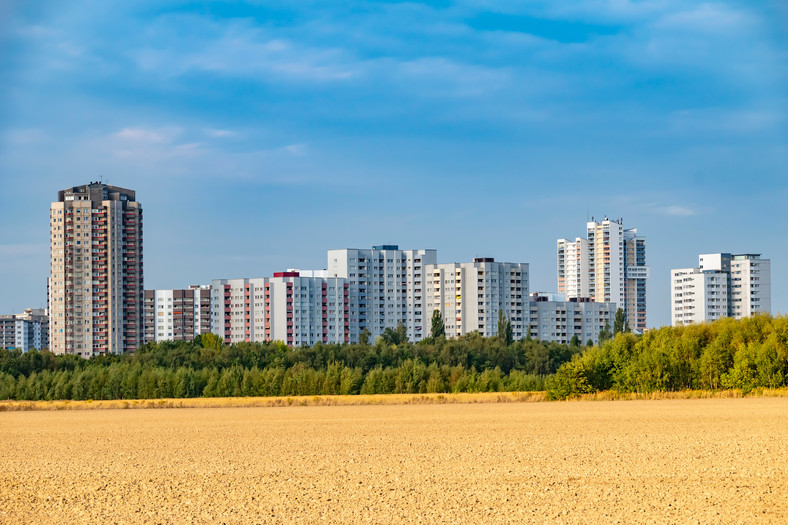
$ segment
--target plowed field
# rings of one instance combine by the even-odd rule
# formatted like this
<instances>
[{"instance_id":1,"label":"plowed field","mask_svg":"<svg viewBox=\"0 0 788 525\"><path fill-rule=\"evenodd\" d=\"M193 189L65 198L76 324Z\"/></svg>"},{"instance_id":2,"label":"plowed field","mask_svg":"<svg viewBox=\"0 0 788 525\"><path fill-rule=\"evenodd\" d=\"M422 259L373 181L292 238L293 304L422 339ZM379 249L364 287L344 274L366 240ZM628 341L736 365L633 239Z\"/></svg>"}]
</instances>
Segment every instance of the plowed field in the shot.
<instances>
[{"instance_id":1,"label":"plowed field","mask_svg":"<svg viewBox=\"0 0 788 525\"><path fill-rule=\"evenodd\" d=\"M289 523L293 522L384 523L784 523L788 522L788 398L747 398L698 400L369 406L116 410L0 413L0 523Z\"/></svg>"}]
</instances>

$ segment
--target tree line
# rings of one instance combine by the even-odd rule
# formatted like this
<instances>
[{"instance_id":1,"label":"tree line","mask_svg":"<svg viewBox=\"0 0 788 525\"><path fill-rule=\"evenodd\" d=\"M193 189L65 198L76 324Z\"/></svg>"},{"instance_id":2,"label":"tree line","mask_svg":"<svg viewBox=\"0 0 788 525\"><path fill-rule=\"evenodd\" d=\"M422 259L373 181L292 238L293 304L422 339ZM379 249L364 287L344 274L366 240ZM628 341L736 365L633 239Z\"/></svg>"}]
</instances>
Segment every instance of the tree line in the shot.
<instances>
[{"instance_id":1,"label":"tree line","mask_svg":"<svg viewBox=\"0 0 788 525\"><path fill-rule=\"evenodd\" d=\"M416 344L409 342L402 330L389 328L372 345L366 332L356 344L322 344L292 349L280 342L246 342L227 345L215 334L204 334L191 341L147 343L132 354L99 356L89 359L43 351L0 350L0 399L36 400L83 399L141 399L158 398L356 394L479 392L545 390L550 377L564 364L582 351L580 344L566 345L531 340L511 341L510 331L504 330L502 337L484 337L475 332L448 341L440 331Z\"/></svg>"},{"instance_id":2,"label":"tree line","mask_svg":"<svg viewBox=\"0 0 788 525\"><path fill-rule=\"evenodd\" d=\"M624 331L599 346L590 347L560 367L551 382L549 394L553 399L561 399L587 393L609 390L626 393L630 392L645 393L660 391L740 389L746 394L756 388L778 388L788 386L788 317L772 317L768 315L759 315L741 320L726 318L714 322L680 327L665 327L637 336Z\"/></svg>"}]
</instances>

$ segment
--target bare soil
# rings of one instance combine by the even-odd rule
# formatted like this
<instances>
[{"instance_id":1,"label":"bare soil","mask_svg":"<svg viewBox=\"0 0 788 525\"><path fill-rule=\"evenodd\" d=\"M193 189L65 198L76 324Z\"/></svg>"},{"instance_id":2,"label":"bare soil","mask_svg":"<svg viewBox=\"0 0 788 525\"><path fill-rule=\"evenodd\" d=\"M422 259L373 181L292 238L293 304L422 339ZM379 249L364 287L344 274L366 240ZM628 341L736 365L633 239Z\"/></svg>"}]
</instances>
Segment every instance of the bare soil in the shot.
<instances>
[{"instance_id":1,"label":"bare soil","mask_svg":"<svg viewBox=\"0 0 788 525\"><path fill-rule=\"evenodd\" d=\"M0 523L14 523L414 523L788 523L788 397L690 400L361 406L296 406L276 408L219 408L18 412L0 413Z\"/></svg>"}]
</instances>

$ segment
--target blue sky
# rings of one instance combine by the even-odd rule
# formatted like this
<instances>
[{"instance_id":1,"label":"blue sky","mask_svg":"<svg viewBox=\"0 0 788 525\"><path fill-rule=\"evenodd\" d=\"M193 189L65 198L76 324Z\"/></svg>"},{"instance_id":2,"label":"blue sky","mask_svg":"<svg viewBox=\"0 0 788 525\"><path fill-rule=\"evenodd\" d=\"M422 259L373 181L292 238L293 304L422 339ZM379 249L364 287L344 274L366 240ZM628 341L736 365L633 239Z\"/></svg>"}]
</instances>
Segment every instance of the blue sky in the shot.
<instances>
[{"instance_id":1,"label":"blue sky","mask_svg":"<svg viewBox=\"0 0 788 525\"><path fill-rule=\"evenodd\" d=\"M772 259L773 313L788 312L785 233L788 215L788 10L775 1L602 0L501 2L472 0L460 2L118 2L98 1L3 2L0 13L0 314L43 305L48 267L48 206L60 189L98 179L136 190L145 212L145 288L174 288L225 277L264 276L287 267L324 268L326 249L396 243L405 248L436 248L441 262L466 261L477 255L531 264L531 291L555 290L555 239L583 235L587 215L621 217L648 239L649 326L669 324L669 268L695 266L699 252L759 252Z\"/></svg>"}]
</instances>

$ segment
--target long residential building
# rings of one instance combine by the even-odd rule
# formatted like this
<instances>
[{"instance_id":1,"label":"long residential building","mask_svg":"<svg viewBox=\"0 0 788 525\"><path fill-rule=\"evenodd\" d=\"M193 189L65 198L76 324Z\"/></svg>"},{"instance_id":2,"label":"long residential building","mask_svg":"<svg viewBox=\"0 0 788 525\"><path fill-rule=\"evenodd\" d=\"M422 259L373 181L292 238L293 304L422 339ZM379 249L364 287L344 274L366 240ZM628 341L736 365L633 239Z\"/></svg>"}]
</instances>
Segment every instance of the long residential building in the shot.
<instances>
[{"instance_id":1,"label":"long residential building","mask_svg":"<svg viewBox=\"0 0 788 525\"><path fill-rule=\"evenodd\" d=\"M725 317L740 319L759 313L771 313L770 270L770 260L761 258L759 254L743 254L715 253L699 255L699 267L671 270L671 321L673 326L678 326L711 321Z\"/></svg>"},{"instance_id":2,"label":"long residential building","mask_svg":"<svg viewBox=\"0 0 788 525\"><path fill-rule=\"evenodd\" d=\"M576 335L581 345L590 341L594 344L599 344L599 333L607 327L612 332L617 304L609 302L595 302L588 298L572 298L568 300L564 294L533 293L530 297L529 308L529 315L530 337L538 340L569 344Z\"/></svg>"},{"instance_id":3,"label":"long residential building","mask_svg":"<svg viewBox=\"0 0 788 525\"><path fill-rule=\"evenodd\" d=\"M424 273L427 277L425 301L427 317L431 317L433 310L439 310L444 320L446 336L451 338L460 336L475 330L485 336L497 335L499 310L510 320L515 340L524 337L527 331L528 317L529 264L525 263L513 263L495 262L493 258L475 258L471 263L428 264L424 268ZM430 336L430 324L420 330L423 336Z\"/></svg>"},{"instance_id":4,"label":"long residential building","mask_svg":"<svg viewBox=\"0 0 788 525\"><path fill-rule=\"evenodd\" d=\"M19 349L26 352L32 349L45 349L49 347L49 318L45 309L33 309L27 308L22 314L0 315L0 348Z\"/></svg>"},{"instance_id":5,"label":"long residential building","mask_svg":"<svg viewBox=\"0 0 788 525\"><path fill-rule=\"evenodd\" d=\"M565 294L569 299L589 297L597 303L607 302L614 303L625 312L630 327L639 332L645 331L647 324L646 295L646 281L649 276L649 269L646 263L645 238L639 236L636 228L624 229L622 219L611 220L606 217L601 221L592 220L586 223L586 238L568 239L557 239L557 281L559 293Z\"/></svg>"},{"instance_id":6,"label":"long residential building","mask_svg":"<svg viewBox=\"0 0 788 525\"><path fill-rule=\"evenodd\" d=\"M134 191L97 182L72 187L58 192L58 198L50 207L50 272L48 305L51 318L51 350L57 354L72 354L87 357L104 354L116 354L134 350L144 341L143 294L142 206L136 199Z\"/></svg>"},{"instance_id":7,"label":"long residential building","mask_svg":"<svg viewBox=\"0 0 788 525\"><path fill-rule=\"evenodd\" d=\"M394 328L401 323L406 327L409 340L418 341L429 335L431 314L426 293L426 265L437 265L437 253L435 249L412 250L400 250L397 245L381 245L366 249L347 249L329 250L327 256L327 275L346 280L349 290L349 336L351 341L357 341L362 330L367 329L373 339L384 332L385 328Z\"/></svg>"},{"instance_id":8,"label":"long residential building","mask_svg":"<svg viewBox=\"0 0 788 525\"><path fill-rule=\"evenodd\" d=\"M276 272L272 278L219 279L211 283L211 299L212 331L229 343L248 341L281 341L291 346L309 346L319 343L341 343L350 341L349 287L346 279L331 277L302 277L299 271Z\"/></svg>"},{"instance_id":9,"label":"long residential building","mask_svg":"<svg viewBox=\"0 0 788 525\"><path fill-rule=\"evenodd\" d=\"M145 342L172 340L179 341L191 341L197 336L211 331L211 322L210 285L193 285L186 289L167 289L145 290L144 297Z\"/></svg>"}]
</instances>

